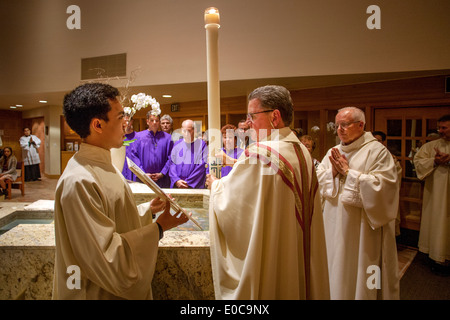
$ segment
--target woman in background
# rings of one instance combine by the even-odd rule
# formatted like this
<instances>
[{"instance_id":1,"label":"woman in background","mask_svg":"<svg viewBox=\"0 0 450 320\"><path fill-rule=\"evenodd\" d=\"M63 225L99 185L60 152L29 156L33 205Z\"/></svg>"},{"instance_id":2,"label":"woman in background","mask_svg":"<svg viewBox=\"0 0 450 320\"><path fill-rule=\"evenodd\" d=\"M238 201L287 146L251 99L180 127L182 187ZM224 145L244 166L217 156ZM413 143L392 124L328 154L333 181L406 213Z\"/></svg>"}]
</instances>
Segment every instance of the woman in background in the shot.
<instances>
[{"instance_id":1,"label":"woman in background","mask_svg":"<svg viewBox=\"0 0 450 320\"><path fill-rule=\"evenodd\" d=\"M3 155L0 159L0 189L1 187L0 196L1 194L5 195L5 199L8 195L8 191L6 185L7 180L15 181L17 177L17 170L16 172L17 160L13 153L12 148L6 146L3 151Z\"/></svg>"}]
</instances>

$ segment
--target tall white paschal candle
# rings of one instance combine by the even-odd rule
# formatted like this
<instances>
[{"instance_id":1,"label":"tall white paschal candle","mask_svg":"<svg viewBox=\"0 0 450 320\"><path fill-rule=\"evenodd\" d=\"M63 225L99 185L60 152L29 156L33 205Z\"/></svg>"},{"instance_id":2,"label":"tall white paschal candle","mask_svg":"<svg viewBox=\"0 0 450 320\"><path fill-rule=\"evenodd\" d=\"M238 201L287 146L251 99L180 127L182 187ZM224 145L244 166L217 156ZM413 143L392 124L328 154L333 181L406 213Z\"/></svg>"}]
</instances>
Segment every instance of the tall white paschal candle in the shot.
<instances>
[{"instance_id":1,"label":"tall white paschal candle","mask_svg":"<svg viewBox=\"0 0 450 320\"><path fill-rule=\"evenodd\" d=\"M207 80L208 102L208 129L209 151L209 156L208 165L211 170L211 163L215 162L215 158L214 156L220 149L221 144L220 123L220 87L219 74L218 51L218 30L220 27L220 18L218 8L210 7L205 10L204 20L205 20L207 55Z\"/></svg>"}]
</instances>

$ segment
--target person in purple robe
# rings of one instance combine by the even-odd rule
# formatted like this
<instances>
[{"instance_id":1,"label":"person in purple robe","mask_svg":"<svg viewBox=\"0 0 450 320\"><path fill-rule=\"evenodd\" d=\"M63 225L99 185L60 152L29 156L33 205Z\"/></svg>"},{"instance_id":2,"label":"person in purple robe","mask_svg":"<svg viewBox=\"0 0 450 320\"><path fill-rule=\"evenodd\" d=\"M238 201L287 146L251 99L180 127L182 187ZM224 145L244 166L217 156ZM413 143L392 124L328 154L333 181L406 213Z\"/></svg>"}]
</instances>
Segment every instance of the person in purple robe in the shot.
<instances>
[{"instance_id":1,"label":"person in purple robe","mask_svg":"<svg viewBox=\"0 0 450 320\"><path fill-rule=\"evenodd\" d=\"M231 124L227 124L221 128L221 132L222 136L223 148L221 149L221 153L217 154L216 157L221 156L223 165L221 169L221 178L225 177L231 171L234 164L244 150L238 147L237 146L238 140L236 132L236 126ZM207 175L209 172L209 167L207 170Z\"/></svg>"},{"instance_id":2,"label":"person in purple robe","mask_svg":"<svg viewBox=\"0 0 450 320\"><path fill-rule=\"evenodd\" d=\"M171 153L171 163L169 172L171 183L171 188L193 188L198 189L205 188L206 169L208 154L208 148L206 143L201 139L194 139L195 133L193 120L185 120L182 124L182 130L183 138L176 142Z\"/></svg>"},{"instance_id":3,"label":"person in purple robe","mask_svg":"<svg viewBox=\"0 0 450 320\"><path fill-rule=\"evenodd\" d=\"M169 172L170 164L170 156L173 146L171 135L160 130L160 119L159 115L153 115L152 110L147 113L147 121L148 129L137 133L137 140L131 144L131 155L130 159L134 161L152 180L162 188L170 188L170 182ZM133 181L140 181L136 176Z\"/></svg>"},{"instance_id":4,"label":"person in purple robe","mask_svg":"<svg viewBox=\"0 0 450 320\"><path fill-rule=\"evenodd\" d=\"M133 119L126 115L127 119L127 124L124 130L125 132L125 137L124 142L129 141L136 139L137 133L138 132L134 131L133 124ZM135 176L128 167L126 163L125 161L125 163L122 170L122 174L126 179L131 181L135 181ZM131 144L126 146L126 156L135 162L135 160L131 154Z\"/></svg>"}]
</instances>

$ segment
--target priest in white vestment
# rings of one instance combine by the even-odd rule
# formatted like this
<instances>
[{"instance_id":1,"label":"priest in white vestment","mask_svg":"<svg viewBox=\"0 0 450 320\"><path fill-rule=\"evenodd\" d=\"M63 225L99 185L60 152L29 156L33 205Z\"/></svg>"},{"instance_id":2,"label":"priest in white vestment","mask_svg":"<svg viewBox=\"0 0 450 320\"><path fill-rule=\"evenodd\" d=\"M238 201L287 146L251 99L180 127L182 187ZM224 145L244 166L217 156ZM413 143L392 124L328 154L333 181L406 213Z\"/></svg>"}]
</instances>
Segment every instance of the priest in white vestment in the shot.
<instances>
[{"instance_id":1,"label":"priest in white vestment","mask_svg":"<svg viewBox=\"0 0 450 320\"><path fill-rule=\"evenodd\" d=\"M398 266L395 234L395 221L397 214L399 198L399 190L398 177L393 158L388 150L374 138L372 134L364 131L365 120L364 113L358 108L350 107L339 110L336 119L336 127L341 143L328 151L318 168L317 173L322 197L329 270L331 299L399 299L399 289Z\"/></svg>"},{"instance_id":2,"label":"priest in white vestment","mask_svg":"<svg viewBox=\"0 0 450 320\"><path fill-rule=\"evenodd\" d=\"M443 264L447 264L450 259L450 115L446 115L438 120L438 131L440 135L439 139L424 144L417 153L414 158L414 163L418 178L425 181L425 185L423 195L423 201L419 240L419 250L429 255L429 257L438 263Z\"/></svg>"},{"instance_id":3,"label":"priest in white vestment","mask_svg":"<svg viewBox=\"0 0 450 320\"><path fill-rule=\"evenodd\" d=\"M325 241L321 211L320 199L314 165L309 153L288 126L292 120L292 102L289 92L285 88L276 86L266 86L255 90L249 95L248 121L255 132L257 142L249 146L239 158L228 175L219 180L208 174L207 185L211 189L210 204L210 232L212 269L216 299L329 299L329 291Z\"/></svg>"},{"instance_id":4,"label":"priest in white vestment","mask_svg":"<svg viewBox=\"0 0 450 320\"><path fill-rule=\"evenodd\" d=\"M187 221L186 217L176 218L169 213L170 206L158 199L140 206L138 210L130 188L121 174L112 164L110 149L121 147L124 137L125 122L123 108L117 98L119 94L117 89L105 84L91 83L80 86L66 96L64 100L64 114L70 127L80 135L83 140L79 150L70 160L57 185L55 197L55 229L56 251L53 299L152 299L151 284L155 267L158 249L158 243L164 231ZM152 223L152 212L160 211L165 205L166 209L158 218L156 223Z\"/></svg>"}]
</instances>

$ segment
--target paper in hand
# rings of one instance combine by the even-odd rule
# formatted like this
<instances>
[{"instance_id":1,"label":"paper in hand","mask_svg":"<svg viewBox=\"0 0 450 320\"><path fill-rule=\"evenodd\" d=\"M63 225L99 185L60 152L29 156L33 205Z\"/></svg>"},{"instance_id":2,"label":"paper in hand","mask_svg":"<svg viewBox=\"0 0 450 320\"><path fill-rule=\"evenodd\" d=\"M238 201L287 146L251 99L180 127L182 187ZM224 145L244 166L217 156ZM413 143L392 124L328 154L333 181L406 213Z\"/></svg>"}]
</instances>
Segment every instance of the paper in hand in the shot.
<instances>
[{"instance_id":1,"label":"paper in hand","mask_svg":"<svg viewBox=\"0 0 450 320\"><path fill-rule=\"evenodd\" d=\"M139 179L152 189L159 198L163 201L169 201L171 208L176 212L180 212L187 216L200 230L203 230L199 223L193 218L181 207L162 190L153 180L149 177L130 159L126 157L128 167Z\"/></svg>"}]
</instances>

